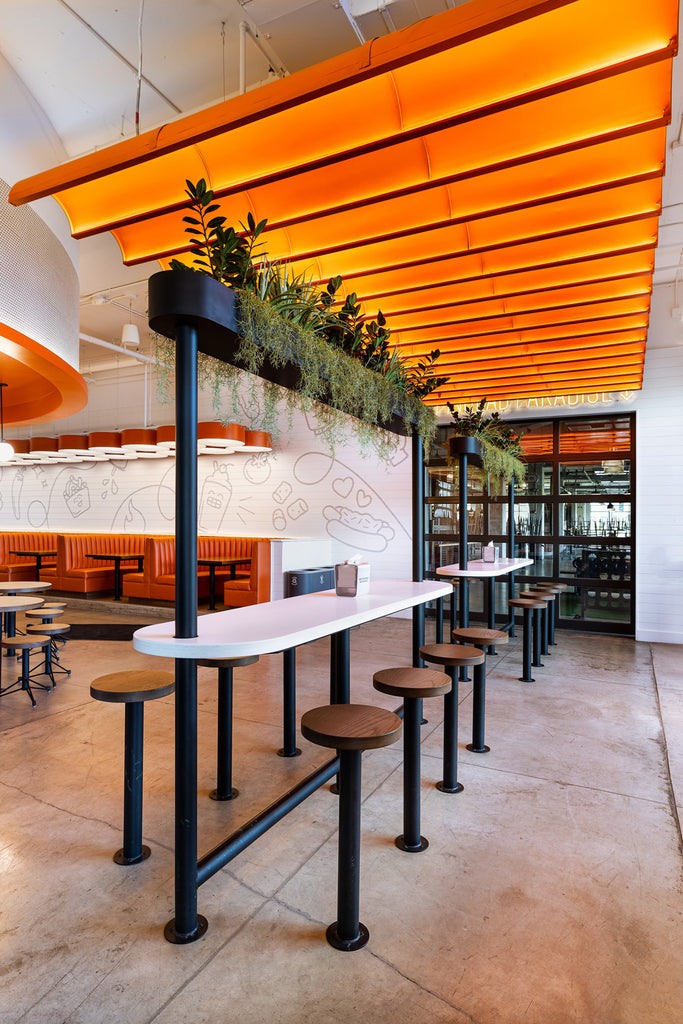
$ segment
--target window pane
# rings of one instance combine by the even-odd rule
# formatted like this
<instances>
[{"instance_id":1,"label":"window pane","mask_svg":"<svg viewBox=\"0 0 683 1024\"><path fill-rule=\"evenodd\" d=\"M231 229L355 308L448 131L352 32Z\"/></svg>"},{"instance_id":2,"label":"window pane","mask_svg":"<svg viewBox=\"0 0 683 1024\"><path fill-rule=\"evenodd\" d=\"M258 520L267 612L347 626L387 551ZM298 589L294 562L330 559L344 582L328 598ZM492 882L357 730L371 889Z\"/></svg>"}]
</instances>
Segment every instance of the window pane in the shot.
<instances>
[{"instance_id":1,"label":"window pane","mask_svg":"<svg viewBox=\"0 0 683 1024\"><path fill-rule=\"evenodd\" d=\"M550 577L553 573L553 561L552 544L534 544L521 542L515 544L515 558L533 558L533 564L516 571L516 577L529 576Z\"/></svg>"},{"instance_id":2,"label":"window pane","mask_svg":"<svg viewBox=\"0 0 683 1024\"><path fill-rule=\"evenodd\" d=\"M560 424L560 452L564 454L574 452L581 454L600 451L613 452L628 451L631 446L630 421L628 417L610 417L587 420L579 419L564 420Z\"/></svg>"},{"instance_id":3,"label":"window pane","mask_svg":"<svg viewBox=\"0 0 683 1024\"><path fill-rule=\"evenodd\" d=\"M520 536L543 536L552 534L552 508L551 504L533 503L515 503L515 533Z\"/></svg>"},{"instance_id":4,"label":"window pane","mask_svg":"<svg viewBox=\"0 0 683 1024\"><path fill-rule=\"evenodd\" d=\"M560 464L560 494L630 494L631 487L630 478L630 460L607 460L603 461Z\"/></svg>"},{"instance_id":5,"label":"window pane","mask_svg":"<svg viewBox=\"0 0 683 1024\"><path fill-rule=\"evenodd\" d=\"M553 468L551 463L533 462L526 465L525 481L520 485L516 485L516 494L521 495L543 495L552 493L553 481Z\"/></svg>"},{"instance_id":6,"label":"window pane","mask_svg":"<svg viewBox=\"0 0 683 1024\"><path fill-rule=\"evenodd\" d=\"M459 545L457 541L446 541L428 540L426 544L425 558L426 572L433 575L438 567L459 563ZM481 553L481 542L468 543L468 561L478 559Z\"/></svg>"},{"instance_id":7,"label":"window pane","mask_svg":"<svg viewBox=\"0 0 683 1024\"><path fill-rule=\"evenodd\" d=\"M531 461L540 456L551 455L553 451L553 422L531 422L515 425L514 430L520 429L521 437L521 445L525 458Z\"/></svg>"},{"instance_id":8,"label":"window pane","mask_svg":"<svg viewBox=\"0 0 683 1024\"><path fill-rule=\"evenodd\" d=\"M584 502L564 503L560 505L560 533L565 535L607 537L631 537L631 506L629 502Z\"/></svg>"},{"instance_id":9,"label":"window pane","mask_svg":"<svg viewBox=\"0 0 683 1024\"><path fill-rule=\"evenodd\" d=\"M572 588L560 595L560 619L569 619L590 622L602 621L628 624L630 620L632 596L629 591L618 589L613 586L594 586L586 585Z\"/></svg>"}]
</instances>

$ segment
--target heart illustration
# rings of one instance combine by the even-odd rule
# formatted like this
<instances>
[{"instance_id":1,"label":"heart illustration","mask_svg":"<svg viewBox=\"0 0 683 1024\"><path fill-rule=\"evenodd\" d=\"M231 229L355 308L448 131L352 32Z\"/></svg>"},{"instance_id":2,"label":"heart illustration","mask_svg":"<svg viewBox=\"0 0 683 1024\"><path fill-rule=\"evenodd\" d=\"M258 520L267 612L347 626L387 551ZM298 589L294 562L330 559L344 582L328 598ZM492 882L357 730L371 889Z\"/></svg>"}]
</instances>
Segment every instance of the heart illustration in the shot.
<instances>
[{"instance_id":1,"label":"heart illustration","mask_svg":"<svg viewBox=\"0 0 683 1024\"><path fill-rule=\"evenodd\" d=\"M347 477L345 478L338 478L334 480L332 486L334 491L342 498L347 498L351 492L353 487L353 477Z\"/></svg>"},{"instance_id":2,"label":"heart illustration","mask_svg":"<svg viewBox=\"0 0 683 1024\"><path fill-rule=\"evenodd\" d=\"M372 496L367 494L364 490L360 489L357 492L356 498L357 504L359 508L365 508L370 504L372 500Z\"/></svg>"}]
</instances>

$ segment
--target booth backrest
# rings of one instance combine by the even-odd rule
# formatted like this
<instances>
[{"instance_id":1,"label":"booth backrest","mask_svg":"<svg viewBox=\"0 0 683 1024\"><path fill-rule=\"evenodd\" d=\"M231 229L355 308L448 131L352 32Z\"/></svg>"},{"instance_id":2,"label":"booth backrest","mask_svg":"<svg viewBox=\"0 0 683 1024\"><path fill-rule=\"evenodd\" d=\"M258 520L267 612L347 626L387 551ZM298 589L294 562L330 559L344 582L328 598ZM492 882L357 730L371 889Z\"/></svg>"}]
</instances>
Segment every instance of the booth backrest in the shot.
<instances>
[{"instance_id":1,"label":"booth backrest","mask_svg":"<svg viewBox=\"0 0 683 1024\"><path fill-rule=\"evenodd\" d=\"M32 557L9 555L10 550L29 549L37 550L58 549L58 534L54 533L22 531L8 532L2 531L0 535L0 564L5 564L19 562L36 562Z\"/></svg>"},{"instance_id":2,"label":"booth backrest","mask_svg":"<svg viewBox=\"0 0 683 1024\"><path fill-rule=\"evenodd\" d=\"M77 569L93 569L97 563L87 557L89 553L144 552L147 538L143 535L133 534L65 534L58 537L56 568L56 577L64 576Z\"/></svg>"}]
</instances>

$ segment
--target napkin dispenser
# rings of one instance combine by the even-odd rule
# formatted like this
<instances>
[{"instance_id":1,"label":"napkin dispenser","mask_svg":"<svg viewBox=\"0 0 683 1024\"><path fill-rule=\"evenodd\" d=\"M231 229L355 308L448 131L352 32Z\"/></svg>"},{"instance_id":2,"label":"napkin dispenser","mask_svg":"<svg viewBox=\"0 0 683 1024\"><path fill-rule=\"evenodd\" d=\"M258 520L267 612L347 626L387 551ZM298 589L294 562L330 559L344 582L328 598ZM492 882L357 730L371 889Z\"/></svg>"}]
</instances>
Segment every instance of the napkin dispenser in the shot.
<instances>
[{"instance_id":1,"label":"napkin dispenser","mask_svg":"<svg viewBox=\"0 0 683 1024\"><path fill-rule=\"evenodd\" d=\"M337 596L353 597L369 593L370 565L366 562L357 562L350 560L335 565L335 587Z\"/></svg>"},{"instance_id":2,"label":"napkin dispenser","mask_svg":"<svg viewBox=\"0 0 683 1024\"><path fill-rule=\"evenodd\" d=\"M482 561L488 563L496 563L498 560L498 550L492 542L487 545L482 547Z\"/></svg>"}]
</instances>

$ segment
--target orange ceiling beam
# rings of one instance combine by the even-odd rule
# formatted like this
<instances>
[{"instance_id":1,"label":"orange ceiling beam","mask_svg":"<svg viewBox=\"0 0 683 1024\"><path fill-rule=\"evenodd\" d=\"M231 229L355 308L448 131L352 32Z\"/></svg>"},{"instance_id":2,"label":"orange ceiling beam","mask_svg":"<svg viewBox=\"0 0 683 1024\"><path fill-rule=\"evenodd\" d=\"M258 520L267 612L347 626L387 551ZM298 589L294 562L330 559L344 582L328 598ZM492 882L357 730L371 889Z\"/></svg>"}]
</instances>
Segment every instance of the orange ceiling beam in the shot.
<instances>
[{"instance_id":1,"label":"orange ceiling beam","mask_svg":"<svg viewBox=\"0 0 683 1024\"><path fill-rule=\"evenodd\" d=\"M474 0L329 61L14 185L9 200L20 204L50 194L61 204L77 237L111 230L128 264L177 256L191 262L182 217L186 209L185 181L205 177L220 199L224 216L236 226L250 213L269 222L263 237L267 255L317 283L342 274L341 299L354 292L365 315L383 310L401 352L417 356L438 345L454 380L429 402L440 403L442 394L494 395L535 388L536 395L555 394L560 379L565 392L640 386L670 109L672 60L677 48L679 0ZM466 381L465 366L486 368L485 375Z\"/></svg>"}]
</instances>

